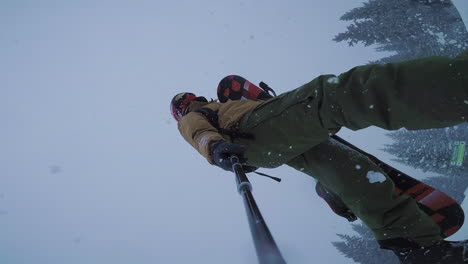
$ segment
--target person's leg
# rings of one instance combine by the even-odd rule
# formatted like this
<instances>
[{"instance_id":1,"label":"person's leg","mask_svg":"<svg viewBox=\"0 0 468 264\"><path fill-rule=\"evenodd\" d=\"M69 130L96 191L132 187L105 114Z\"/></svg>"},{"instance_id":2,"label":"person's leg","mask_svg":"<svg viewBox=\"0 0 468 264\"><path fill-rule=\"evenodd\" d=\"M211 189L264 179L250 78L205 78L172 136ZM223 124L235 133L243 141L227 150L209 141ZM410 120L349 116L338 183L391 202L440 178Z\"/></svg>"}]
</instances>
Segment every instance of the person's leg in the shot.
<instances>
[{"instance_id":1,"label":"person's leg","mask_svg":"<svg viewBox=\"0 0 468 264\"><path fill-rule=\"evenodd\" d=\"M247 147L246 155L249 165L272 168L283 164L314 146L328 139L330 134L334 134L340 128L333 128L327 129L323 127L318 115L320 106L320 101L314 99L318 96L312 82L291 91L282 94L262 103L249 113L243 116L236 128L242 133L252 134L255 139L234 138L232 142L248 146Z\"/></svg>"},{"instance_id":2,"label":"person's leg","mask_svg":"<svg viewBox=\"0 0 468 264\"><path fill-rule=\"evenodd\" d=\"M322 86L323 92L323 97L317 99L322 102L319 115L325 128L341 126L356 130L371 126L376 126L390 130L405 128L410 130L436 128L451 126L461 123L468 122L468 51L455 58L441 57L434 56L396 63L381 65L368 65L356 67L336 77L332 76L323 76L322 79L316 81L316 86Z\"/></svg>"},{"instance_id":3,"label":"person's leg","mask_svg":"<svg viewBox=\"0 0 468 264\"><path fill-rule=\"evenodd\" d=\"M427 246L441 240L440 229L424 212L420 210L415 201L406 195L395 195L394 184L382 170L365 156L333 140L329 140L311 149L286 164L313 177L333 192L339 195L348 208L370 228L381 245L386 248L397 247L408 247L416 245Z\"/></svg>"},{"instance_id":4,"label":"person's leg","mask_svg":"<svg viewBox=\"0 0 468 264\"><path fill-rule=\"evenodd\" d=\"M287 162L301 153L326 140L343 126L355 130L374 125L391 131L404 127L408 129L421 129L445 127L468 121L468 53L455 59L443 57L430 57L405 62L383 65L370 65L357 67L337 77L333 75L323 75L300 87L270 99L242 117L237 127L240 132L252 134L256 140L237 138L233 141L247 146L246 156L250 165L262 167L276 167Z\"/></svg>"}]
</instances>

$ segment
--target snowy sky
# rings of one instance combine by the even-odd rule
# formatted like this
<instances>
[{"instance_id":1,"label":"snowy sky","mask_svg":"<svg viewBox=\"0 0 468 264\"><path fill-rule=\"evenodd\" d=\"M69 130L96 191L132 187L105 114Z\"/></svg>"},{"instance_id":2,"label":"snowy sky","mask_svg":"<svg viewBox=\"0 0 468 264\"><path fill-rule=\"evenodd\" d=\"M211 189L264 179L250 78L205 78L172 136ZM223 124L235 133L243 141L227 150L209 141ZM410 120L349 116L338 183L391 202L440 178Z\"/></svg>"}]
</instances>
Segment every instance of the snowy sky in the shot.
<instances>
[{"instance_id":1,"label":"snowy sky","mask_svg":"<svg viewBox=\"0 0 468 264\"><path fill-rule=\"evenodd\" d=\"M110 1L100 0L78 1L51 1L1 0L0 5L0 119L3 124L0 137L0 263L70 264L93 263L204 263L247 264L257 262L241 198L237 193L233 176L209 164L182 139L169 112L169 102L173 95L182 91L190 91L215 98L217 82L228 74L239 74L254 82L265 81L279 92L288 91L324 73L339 73L381 57L370 48L352 47L331 41L334 35L345 30L346 23L337 20L345 12L362 4L361 0L299 1L222 1L218 0L182 1ZM281 184L253 176L254 195L281 250L288 263L349 263L329 242L338 240L336 233L350 233L350 226L345 219L335 216L315 193L313 179L286 167L262 171L284 178ZM376 155L386 139L382 130L372 128L358 132L342 131L340 135Z\"/></svg>"}]
</instances>

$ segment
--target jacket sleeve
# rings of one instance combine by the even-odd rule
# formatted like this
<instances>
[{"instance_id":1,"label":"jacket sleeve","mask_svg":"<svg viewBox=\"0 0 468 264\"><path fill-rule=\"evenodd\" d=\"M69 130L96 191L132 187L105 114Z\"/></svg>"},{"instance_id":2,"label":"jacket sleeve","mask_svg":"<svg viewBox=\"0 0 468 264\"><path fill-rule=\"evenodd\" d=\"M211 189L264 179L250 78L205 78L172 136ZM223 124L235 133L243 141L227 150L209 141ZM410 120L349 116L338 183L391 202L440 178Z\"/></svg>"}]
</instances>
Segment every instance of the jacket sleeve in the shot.
<instances>
[{"instance_id":1,"label":"jacket sleeve","mask_svg":"<svg viewBox=\"0 0 468 264\"><path fill-rule=\"evenodd\" d=\"M212 126L206 118L202 114L195 112L191 112L178 121L178 127L179 131L186 141L190 143L197 151L207 159L210 164L214 164L211 156L209 147L212 142L218 141L225 140L215 127Z\"/></svg>"}]
</instances>

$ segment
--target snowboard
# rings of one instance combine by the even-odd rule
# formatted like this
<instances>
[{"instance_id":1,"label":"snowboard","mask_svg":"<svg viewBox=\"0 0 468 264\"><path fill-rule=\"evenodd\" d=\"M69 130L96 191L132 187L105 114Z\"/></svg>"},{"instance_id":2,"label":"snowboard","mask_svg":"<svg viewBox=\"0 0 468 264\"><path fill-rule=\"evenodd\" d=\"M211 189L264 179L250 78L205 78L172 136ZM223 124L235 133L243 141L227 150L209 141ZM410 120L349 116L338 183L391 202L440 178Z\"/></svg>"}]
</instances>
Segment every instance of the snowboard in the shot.
<instances>
[{"instance_id":1,"label":"snowboard","mask_svg":"<svg viewBox=\"0 0 468 264\"><path fill-rule=\"evenodd\" d=\"M445 238L453 234L459 230L464 222L464 212L460 205L451 197L439 190L422 182L395 168L385 163L374 156L364 151L339 137L335 135L330 140L335 140L366 156L380 167L389 177L394 182L396 195L408 195L416 201L421 210L425 212L434 222L438 224L441 230L441 236ZM240 76L234 75L229 75L222 79L217 88L217 93L219 101L223 103L229 100L267 100L273 97L269 92L274 92L269 86L262 82L260 83L259 87ZM324 199L334 212L352 222L358 218L346 206L342 201L339 196L330 191L318 182L316 186L316 191L319 196ZM452 158L458 162L461 158ZM461 153L460 149L457 153Z\"/></svg>"}]
</instances>

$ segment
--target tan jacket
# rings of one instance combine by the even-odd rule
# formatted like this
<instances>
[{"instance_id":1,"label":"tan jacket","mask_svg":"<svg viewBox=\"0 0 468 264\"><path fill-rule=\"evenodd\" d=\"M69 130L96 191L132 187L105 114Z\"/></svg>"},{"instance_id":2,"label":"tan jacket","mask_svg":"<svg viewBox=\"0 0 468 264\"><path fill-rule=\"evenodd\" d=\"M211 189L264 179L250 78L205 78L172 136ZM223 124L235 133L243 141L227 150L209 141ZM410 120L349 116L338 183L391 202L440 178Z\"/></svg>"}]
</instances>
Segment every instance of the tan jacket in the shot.
<instances>
[{"instance_id":1,"label":"tan jacket","mask_svg":"<svg viewBox=\"0 0 468 264\"><path fill-rule=\"evenodd\" d=\"M209 163L213 164L209 147L212 142L223 140L227 141L229 139L220 134L216 128L212 126L205 116L202 114L194 111L202 107L211 109L218 112L218 120L220 128L228 129L237 124L243 115L251 111L262 102L258 101L248 100L236 100L224 103L216 102L216 101L207 103L205 102L192 101L189 105L189 113L181 118L178 123L178 128L181 134L187 142L188 142L201 154L207 159Z\"/></svg>"}]
</instances>

